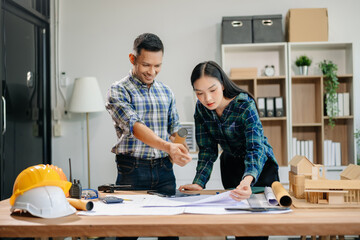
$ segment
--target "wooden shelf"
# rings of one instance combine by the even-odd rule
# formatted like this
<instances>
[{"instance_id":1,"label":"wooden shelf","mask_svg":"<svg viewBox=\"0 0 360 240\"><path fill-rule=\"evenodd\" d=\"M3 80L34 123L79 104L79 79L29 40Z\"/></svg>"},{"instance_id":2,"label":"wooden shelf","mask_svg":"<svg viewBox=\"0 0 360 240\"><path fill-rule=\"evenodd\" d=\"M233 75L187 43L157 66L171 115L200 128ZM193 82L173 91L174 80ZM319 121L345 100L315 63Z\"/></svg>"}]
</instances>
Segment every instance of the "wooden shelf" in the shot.
<instances>
[{"instance_id":1,"label":"wooden shelf","mask_svg":"<svg viewBox=\"0 0 360 240\"><path fill-rule=\"evenodd\" d=\"M287 119L286 115L285 117L262 117L259 119L263 122L264 121L286 121Z\"/></svg>"},{"instance_id":2,"label":"wooden shelf","mask_svg":"<svg viewBox=\"0 0 360 240\"><path fill-rule=\"evenodd\" d=\"M324 140L330 140L341 143L342 166L352 163L356 163L356 151L353 133L356 128L355 122L353 101L354 97L353 84L353 74L352 43L308 42L303 43L277 43L255 44L240 44L222 45L222 65L225 72L229 74L231 68L249 68L256 67L258 72L256 77L238 78L231 78L239 87L251 93L255 98L262 97L274 97L281 96L283 99L285 116L277 118L261 117L261 121L264 128L264 132L273 148L277 160L281 166L287 166L293 155L294 150L293 143L293 138L300 140L313 140L314 148L313 158L315 163L324 164ZM318 64L324 60L331 61L338 65L338 74L339 84L338 93L348 92L350 96L350 116L334 117L336 126L332 128L328 125L329 117L325 116L324 81L323 75ZM313 64L309 69L309 75L305 76L300 75L295 63L297 57L305 54L313 60ZM270 77L264 76L264 65L275 65L275 76Z\"/></svg>"},{"instance_id":3,"label":"wooden shelf","mask_svg":"<svg viewBox=\"0 0 360 240\"><path fill-rule=\"evenodd\" d=\"M283 117L264 117L260 118L263 126L265 136L267 137L270 144L273 148L275 156L280 166L288 166L288 156L287 145L288 139L287 94L287 71L286 62L287 52L286 43L270 43L265 44L242 44L222 45L222 64L224 71L229 75L231 68L251 68L255 67L258 69L258 73L256 77L232 77L231 80L241 88L249 92L257 99L260 97L264 98L269 97L282 97L283 101L284 115ZM275 76L264 76L264 72L263 72L265 65L275 65Z\"/></svg>"},{"instance_id":4,"label":"wooden shelf","mask_svg":"<svg viewBox=\"0 0 360 240\"><path fill-rule=\"evenodd\" d=\"M350 115L351 116L347 116L335 117L332 119L339 120L346 119L344 120L349 119L354 119L354 116ZM324 116L324 119L327 120L330 118L328 116Z\"/></svg>"},{"instance_id":5,"label":"wooden shelf","mask_svg":"<svg viewBox=\"0 0 360 240\"><path fill-rule=\"evenodd\" d=\"M299 123L295 124L292 124L292 127L320 127L324 124L320 123Z\"/></svg>"},{"instance_id":6,"label":"wooden shelf","mask_svg":"<svg viewBox=\"0 0 360 240\"><path fill-rule=\"evenodd\" d=\"M292 125L303 124L320 123L322 122L323 104L323 94L322 78L313 76L303 77L300 78L298 76L291 78L291 95L292 103L291 107L292 111Z\"/></svg>"},{"instance_id":7,"label":"wooden shelf","mask_svg":"<svg viewBox=\"0 0 360 240\"><path fill-rule=\"evenodd\" d=\"M327 162L325 151L328 149L325 146L325 140L330 140L333 142L340 142L341 146L341 166L356 163L355 158L355 146L353 133L355 128L354 127L353 105L353 78L352 43L289 43L288 47L289 59L288 65L289 67L290 90L291 108L290 110L292 118L291 122L292 138L302 141L310 140L314 142L314 162L318 164L323 164ZM339 116L334 118L335 122L335 127L329 126L329 117L325 115L325 80L318 66L310 66L308 76L302 76L298 75L297 69L294 65L295 60L298 55L308 55L314 62L318 63L324 60L331 61L338 65L338 75L339 85L337 93L343 93L348 92L350 96L350 116ZM293 145L290 153L294 154Z\"/></svg>"},{"instance_id":8,"label":"wooden shelf","mask_svg":"<svg viewBox=\"0 0 360 240\"><path fill-rule=\"evenodd\" d=\"M260 76L262 77L257 77L257 80L276 80L281 79L286 80L286 76L273 76L269 77L265 76Z\"/></svg>"}]
</instances>

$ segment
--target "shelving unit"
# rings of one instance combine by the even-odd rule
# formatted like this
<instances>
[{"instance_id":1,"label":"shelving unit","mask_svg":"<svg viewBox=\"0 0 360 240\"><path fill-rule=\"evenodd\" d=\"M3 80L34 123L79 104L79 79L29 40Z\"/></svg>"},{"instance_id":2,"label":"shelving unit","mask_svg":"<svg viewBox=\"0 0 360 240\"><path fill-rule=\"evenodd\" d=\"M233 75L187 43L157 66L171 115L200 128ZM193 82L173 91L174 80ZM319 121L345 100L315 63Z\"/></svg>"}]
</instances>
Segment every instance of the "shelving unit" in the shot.
<instances>
[{"instance_id":1,"label":"shelving unit","mask_svg":"<svg viewBox=\"0 0 360 240\"><path fill-rule=\"evenodd\" d=\"M258 71L256 77L250 78L231 78L239 87L251 93L255 98L262 97L274 97L279 96L283 97L284 111L284 117L261 118L265 134L273 147L276 158L279 163L282 176L286 176L288 169L288 162L293 157L294 147L292 141L293 137L302 140L313 140L313 162L317 164L324 164L324 140L330 140L341 143L341 167L325 167L329 173L341 171L344 167L351 163L356 164L356 148L353 134L355 127L353 96L353 68L352 43L306 42L303 43L276 43L254 44L228 44L222 45L222 67L229 76L231 68L249 68L256 67ZM324 60L332 60L338 67L338 76L340 84L338 89L338 93L348 92L350 96L350 116L335 117L335 128L328 126L329 119L325 114L325 100L324 79L318 64ZM295 63L296 57L305 54L313 60L307 76L300 76ZM271 77L264 76L265 65L275 65L275 76ZM281 181L287 182L286 178Z\"/></svg>"},{"instance_id":2,"label":"shelving unit","mask_svg":"<svg viewBox=\"0 0 360 240\"><path fill-rule=\"evenodd\" d=\"M341 170L350 163L356 163L356 151L353 133L355 128L355 123L353 115L354 111L353 100L353 78L352 43L339 43L317 42L315 43L288 43L289 89L290 113L290 136L302 140L312 140L314 143L314 158L313 162L317 164L322 164L326 163L327 157L324 152L326 148L324 145L324 140L330 140L334 142L340 142L341 146L341 166L331 167L325 166L332 171ZM324 86L325 80L322 75L319 65L323 60L330 60L338 66L337 74L340 83L337 92L340 93L348 92L350 95L350 116L335 117L335 127L328 126L329 118L325 114L325 90ZM299 76L297 68L294 64L296 57L301 55L306 55L311 58L313 62L309 69L309 76ZM289 148L290 153L292 157L294 149Z\"/></svg>"},{"instance_id":3,"label":"shelving unit","mask_svg":"<svg viewBox=\"0 0 360 240\"><path fill-rule=\"evenodd\" d=\"M287 101L288 98L287 93L287 48L286 43L269 43L264 44L236 44L222 45L222 65L225 72L230 76L230 68L244 68L257 67L257 76L253 78L232 78L230 79L241 88L251 93L256 99L260 97L279 97L277 96L283 97L284 117L262 117L261 119L265 135L268 139L271 146L273 147L275 156L280 166L287 166L288 160L288 143L288 134ZM271 77L264 76L264 69L266 65L274 65L275 69L275 75Z\"/></svg>"}]
</instances>

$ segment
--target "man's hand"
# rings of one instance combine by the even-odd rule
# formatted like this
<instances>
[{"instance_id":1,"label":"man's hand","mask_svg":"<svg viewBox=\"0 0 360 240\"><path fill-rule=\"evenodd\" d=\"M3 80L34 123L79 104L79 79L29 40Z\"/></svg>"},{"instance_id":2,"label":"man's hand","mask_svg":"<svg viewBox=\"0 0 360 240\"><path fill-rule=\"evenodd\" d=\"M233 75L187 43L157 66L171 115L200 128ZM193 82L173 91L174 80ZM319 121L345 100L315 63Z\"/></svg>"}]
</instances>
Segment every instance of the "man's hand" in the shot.
<instances>
[{"instance_id":1,"label":"man's hand","mask_svg":"<svg viewBox=\"0 0 360 240\"><path fill-rule=\"evenodd\" d=\"M192 158L189 154L188 149L182 144L168 142L164 140L159 137L149 128L140 122L135 122L133 129L133 133L135 137L144 143L154 148L167 152L172 160L172 162L180 166L185 166L189 162L190 162Z\"/></svg>"},{"instance_id":2,"label":"man's hand","mask_svg":"<svg viewBox=\"0 0 360 240\"><path fill-rule=\"evenodd\" d=\"M184 166L193 159L190 156L187 148L182 144L175 143L171 143L169 142L167 153L168 153L173 163L174 163L180 166Z\"/></svg>"},{"instance_id":3,"label":"man's hand","mask_svg":"<svg viewBox=\"0 0 360 240\"><path fill-rule=\"evenodd\" d=\"M199 191L204 189L199 185L197 184L186 184L188 185L183 185L178 188L179 190L179 191L183 192L187 190L190 191Z\"/></svg>"},{"instance_id":4,"label":"man's hand","mask_svg":"<svg viewBox=\"0 0 360 240\"><path fill-rule=\"evenodd\" d=\"M252 178L254 177L249 175L245 177L236 188L230 192L230 197L237 201L242 201L240 200L248 199L252 193L251 187L250 185L254 178Z\"/></svg>"},{"instance_id":5,"label":"man's hand","mask_svg":"<svg viewBox=\"0 0 360 240\"><path fill-rule=\"evenodd\" d=\"M174 143L175 139L175 134L177 133L175 133L169 137L169 140ZM182 143L189 151L189 148L187 144L186 140Z\"/></svg>"}]
</instances>

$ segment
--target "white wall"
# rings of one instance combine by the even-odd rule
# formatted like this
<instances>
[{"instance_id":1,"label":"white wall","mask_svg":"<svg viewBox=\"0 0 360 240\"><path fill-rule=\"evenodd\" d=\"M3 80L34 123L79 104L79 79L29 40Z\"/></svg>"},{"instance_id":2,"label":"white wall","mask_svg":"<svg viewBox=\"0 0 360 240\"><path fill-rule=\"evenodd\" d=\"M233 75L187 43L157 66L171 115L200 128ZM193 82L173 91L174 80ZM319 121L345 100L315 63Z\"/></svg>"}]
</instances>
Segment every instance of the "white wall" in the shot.
<instances>
[{"instance_id":1,"label":"white wall","mask_svg":"<svg viewBox=\"0 0 360 240\"><path fill-rule=\"evenodd\" d=\"M105 0L61 0L59 10L59 70L64 71L69 78L71 84L66 88L62 89L66 97L67 103L62 99L60 94L55 97L55 79L53 73L53 106L58 105L62 110L69 101L73 86L74 78L82 76L96 76L105 99L106 92L111 83L120 79L127 74L131 67L128 58L135 37L144 32L152 32L157 34L163 41L165 48L163 67L158 79L169 85L174 92L177 99L177 106L181 121L193 121L194 99L189 79L193 67L202 60L214 60L221 64L220 40L222 16L266 15L273 14L282 14L284 18L289 8L327 8L329 16L329 41L354 42L354 67L355 83L354 89L359 89L360 59L360 34L358 30L360 1L356 0L341 1L335 0L320 0L316 1L308 0L299 1L289 0L225 0L184 0L180 1L162 0ZM68 174L68 159L72 158L73 168L73 177L80 179L84 187L87 187L87 171L86 132L85 116L72 113L61 120L62 136L53 138L53 164L60 166ZM116 176L114 157L110 150L116 140L116 136L109 114L106 111L90 115L90 131L91 187L96 188L99 184L114 183ZM195 163L183 171L176 170L177 177L184 179L192 179L195 172ZM355 95L356 106L359 105L360 97ZM355 114L359 120L360 111L356 110Z\"/></svg>"}]
</instances>

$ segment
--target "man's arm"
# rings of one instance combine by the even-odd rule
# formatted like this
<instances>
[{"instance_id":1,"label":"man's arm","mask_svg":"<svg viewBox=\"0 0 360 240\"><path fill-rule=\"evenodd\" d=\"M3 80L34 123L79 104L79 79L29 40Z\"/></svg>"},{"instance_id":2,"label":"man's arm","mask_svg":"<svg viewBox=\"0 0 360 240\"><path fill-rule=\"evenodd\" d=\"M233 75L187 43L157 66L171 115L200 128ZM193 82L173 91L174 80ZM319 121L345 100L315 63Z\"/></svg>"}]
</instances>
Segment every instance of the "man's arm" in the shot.
<instances>
[{"instance_id":1,"label":"man's arm","mask_svg":"<svg viewBox=\"0 0 360 240\"><path fill-rule=\"evenodd\" d=\"M187 148L182 144L173 143L165 141L158 136L149 128L140 122L136 122L133 127L133 135L138 139L151 147L167 152L170 156L174 163L180 166L184 166L191 161L191 157L188 153Z\"/></svg>"}]
</instances>

